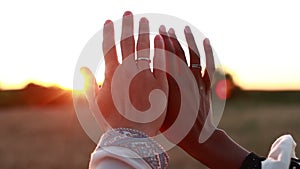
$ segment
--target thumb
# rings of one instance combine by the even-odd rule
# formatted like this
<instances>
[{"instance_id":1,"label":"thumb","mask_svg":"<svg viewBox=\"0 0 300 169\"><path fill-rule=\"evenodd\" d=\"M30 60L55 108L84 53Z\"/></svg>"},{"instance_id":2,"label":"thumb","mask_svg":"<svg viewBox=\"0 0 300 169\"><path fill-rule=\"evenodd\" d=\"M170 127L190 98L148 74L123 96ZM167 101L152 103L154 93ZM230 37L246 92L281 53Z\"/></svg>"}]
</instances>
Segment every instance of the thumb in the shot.
<instances>
[{"instance_id":1,"label":"thumb","mask_svg":"<svg viewBox=\"0 0 300 169\"><path fill-rule=\"evenodd\" d=\"M98 91L98 86L96 82L96 80L93 74L89 68L85 67L81 67L80 70L81 73L84 79L84 90L86 97L88 101L89 102L93 101L95 99L97 91Z\"/></svg>"},{"instance_id":2,"label":"thumb","mask_svg":"<svg viewBox=\"0 0 300 169\"><path fill-rule=\"evenodd\" d=\"M107 126L109 126L105 121L99 109L96 99L96 94L97 94L99 89L94 76L90 69L86 67L82 67L80 70L80 71L84 78L84 89L85 95L87 99L89 106L90 109L92 113L100 128L101 129L105 131L106 130L110 127Z\"/></svg>"}]
</instances>

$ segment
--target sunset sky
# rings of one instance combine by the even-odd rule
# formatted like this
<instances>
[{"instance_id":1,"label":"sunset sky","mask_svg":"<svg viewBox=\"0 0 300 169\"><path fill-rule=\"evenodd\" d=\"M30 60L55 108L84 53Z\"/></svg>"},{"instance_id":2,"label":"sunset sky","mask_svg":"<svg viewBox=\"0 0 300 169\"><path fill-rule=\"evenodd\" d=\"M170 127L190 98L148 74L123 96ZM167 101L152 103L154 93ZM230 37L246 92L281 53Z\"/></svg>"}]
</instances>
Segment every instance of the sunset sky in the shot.
<instances>
[{"instance_id":1,"label":"sunset sky","mask_svg":"<svg viewBox=\"0 0 300 169\"><path fill-rule=\"evenodd\" d=\"M120 18L125 10L131 10L134 14L149 13L160 13L175 16L189 22L200 30L205 36L209 38L223 66L234 76L234 80L244 89L285 90L300 89L300 26L299 22L300 18L299 2L295 0L263 0L241 1L237 0L215 1L194 1L190 0L180 1L171 1L153 0L149 1L133 0L128 1L120 0L98 1L31 1L5 1L0 3L0 89L11 89L20 88L30 82L34 82L45 85L57 85L67 88L72 88L74 71L76 63L81 51L87 42L97 31L101 29L106 19L116 20Z\"/></svg>"}]
</instances>

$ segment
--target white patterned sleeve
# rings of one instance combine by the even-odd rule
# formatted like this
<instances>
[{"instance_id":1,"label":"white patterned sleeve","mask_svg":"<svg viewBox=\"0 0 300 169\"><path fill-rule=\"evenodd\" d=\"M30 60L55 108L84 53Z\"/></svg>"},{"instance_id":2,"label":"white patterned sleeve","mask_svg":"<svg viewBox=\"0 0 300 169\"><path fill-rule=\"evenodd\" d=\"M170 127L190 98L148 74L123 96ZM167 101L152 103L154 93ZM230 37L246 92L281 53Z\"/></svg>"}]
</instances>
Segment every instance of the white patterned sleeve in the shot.
<instances>
[{"instance_id":1,"label":"white patterned sleeve","mask_svg":"<svg viewBox=\"0 0 300 169\"><path fill-rule=\"evenodd\" d=\"M89 166L90 169L116 168L129 169L166 169L168 164L169 157L162 147L144 133L140 131L132 129L126 128L119 128L110 130L103 134L100 140L98 145L94 151L91 156L91 160Z\"/></svg>"}]
</instances>

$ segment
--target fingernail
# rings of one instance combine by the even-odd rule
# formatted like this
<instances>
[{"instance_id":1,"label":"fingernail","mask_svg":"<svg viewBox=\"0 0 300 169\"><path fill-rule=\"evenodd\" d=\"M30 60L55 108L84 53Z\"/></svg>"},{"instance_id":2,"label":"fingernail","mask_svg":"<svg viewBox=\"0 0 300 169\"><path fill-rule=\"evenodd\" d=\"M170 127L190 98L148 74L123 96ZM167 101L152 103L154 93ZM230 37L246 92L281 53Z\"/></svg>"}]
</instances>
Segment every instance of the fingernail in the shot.
<instances>
[{"instance_id":1,"label":"fingernail","mask_svg":"<svg viewBox=\"0 0 300 169\"><path fill-rule=\"evenodd\" d=\"M86 78L86 69L83 67L81 67L80 70L81 75L85 78Z\"/></svg>"},{"instance_id":2,"label":"fingernail","mask_svg":"<svg viewBox=\"0 0 300 169\"><path fill-rule=\"evenodd\" d=\"M127 16L132 15L132 12L131 11L127 11L125 12L124 12L123 16Z\"/></svg>"},{"instance_id":3,"label":"fingernail","mask_svg":"<svg viewBox=\"0 0 300 169\"><path fill-rule=\"evenodd\" d=\"M154 39L154 48L164 48L164 43L163 39L161 35L156 35Z\"/></svg>"},{"instance_id":4,"label":"fingernail","mask_svg":"<svg viewBox=\"0 0 300 169\"><path fill-rule=\"evenodd\" d=\"M143 16L140 20L140 23L148 23L148 19L144 17Z\"/></svg>"},{"instance_id":5,"label":"fingernail","mask_svg":"<svg viewBox=\"0 0 300 169\"><path fill-rule=\"evenodd\" d=\"M106 20L104 24L105 25L110 24L108 23L112 23L112 21L110 20Z\"/></svg>"},{"instance_id":6,"label":"fingernail","mask_svg":"<svg viewBox=\"0 0 300 169\"><path fill-rule=\"evenodd\" d=\"M161 25L159 29L159 32L165 35L166 35L166 29L164 25Z\"/></svg>"},{"instance_id":7,"label":"fingernail","mask_svg":"<svg viewBox=\"0 0 300 169\"><path fill-rule=\"evenodd\" d=\"M170 28L168 32L170 34L175 35L175 30L172 28Z\"/></svg>"},{"instance_id":8,"label":"fingernail","mask_svg":"<svg viewBox=\"0 0 300 169\"><path fill-rule=\"evenodd\" d=\"M204 39L205 44L210 45L210 40L207 38Z\"/></svg>"},{"instance_id":9,"label":"fingernail","mask_svg":"<svg viewBox=\"0 0 300 169\"><path fill-rule=\"evenodd\" d=\"M161 41L162 39L162 37L160 35L156 35L154 39L154 41Z\"/></svg>"},{"instance_id":10,"label":"fingernail","mask_svg":"<svg viewBox=\"0 0 300 169\"><path fill-rule=\"evenodd\" d=\"M170 28L168 32L169 36L172 38L176 39L177 38L175 32L176 31L172 28Z\"/></svg>"},{"instance_id":11,"label":"fingernail","mask_svg":"<svg viewBox=\"0 0 300 169\"><path fill-rule=\"evenodd\" d=\"M82 66L80 69L80 72L83 72L84 70L84 68Z\"/></svg>"},{"instance_id":12,"label":"fingernail","mask_svg":"<svg viewBox=\"0 0 300 169\"><path fill-rule=\"evenodd\" d=\"M184 30L186 33L191 33L191 30L189 26L186 26Z\"/></svg>"}]
</instances>

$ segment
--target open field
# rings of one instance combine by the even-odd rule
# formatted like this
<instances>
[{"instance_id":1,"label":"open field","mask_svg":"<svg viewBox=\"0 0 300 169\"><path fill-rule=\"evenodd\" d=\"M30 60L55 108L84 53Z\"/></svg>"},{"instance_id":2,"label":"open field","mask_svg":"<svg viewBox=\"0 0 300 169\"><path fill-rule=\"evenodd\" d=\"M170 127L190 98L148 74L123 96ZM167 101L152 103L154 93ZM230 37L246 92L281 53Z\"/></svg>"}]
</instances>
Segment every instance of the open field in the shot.
<instances>
[{"instance_id":1,"label":"open field","mask_svg":"<svg viewBox=\"0 0 300 169\"><path fill-rule=\"evenodd\" d=\"M40 168L47 169L63 169L67 168L78 169L87 168L90 154L96 146L82 130L72 106L34 107L24 107L6 108L0 109L0 169L12 169L29 168L36 169ZM220 126L222 128L239 143L248 149L256 152L261 155L266 155L272 142L279 136L286 133L292 133L296 141L300 143L300 104L299 100L289 101L274 100L266 98L260 100L243 97L230 99L227 104ZM193 169L205 168L198 162L194 160L179 149L174 149L169 152L171 159L170 168ZM300 154L299 146L296 151Z\"/></svg>"}]
</instances>

